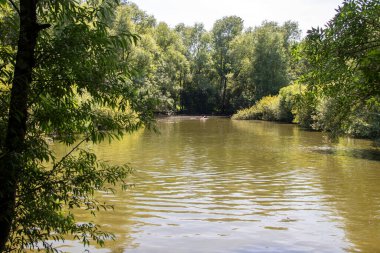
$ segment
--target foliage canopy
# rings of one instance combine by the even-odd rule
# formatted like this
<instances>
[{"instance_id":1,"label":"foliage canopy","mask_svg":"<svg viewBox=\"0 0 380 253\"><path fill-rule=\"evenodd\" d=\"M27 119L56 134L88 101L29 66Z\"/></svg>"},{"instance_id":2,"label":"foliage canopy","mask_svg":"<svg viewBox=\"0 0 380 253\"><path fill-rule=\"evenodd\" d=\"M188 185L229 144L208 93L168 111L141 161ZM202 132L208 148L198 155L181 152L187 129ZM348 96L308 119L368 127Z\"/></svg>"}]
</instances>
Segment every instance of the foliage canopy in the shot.
<instances>
[{"instance_id":1,"label":"foliage canopy","mask_svg":"<svg viewBox=\"0 0 380 253\"><path fill-rule=\"evenodd\" d=\"M71 210L75 208L82 208L95 215L96 210L112 207L93 198L96 190L113 191L112 185L121 182L124 189L127 185L126 179L131 170L128 165L107 164L97 160L95 155L89 149L80 149L80 144L87 142L97 143L107 139L119 138L127 131L133 131L144 125L149 127L153 121L152 109L155 104L154 100L144 95L144 89L131 79L133 71L122 57L140 38L125 28L114 31L115 11L119 3L113 0L77 2L78 1L20 1L17 5L10 1L6 3L1 2L0 33L6 35L1 37L0 84L1 92L0 133L0 175L1 183L0 206L1 238L0 251L22 251L28 248L45 248L49 251L55 250L50 240L61 240L65 234L71 234L86 245L92 240L101 244L113 235L102 231L92 222L78 223ZM48 147L51 138L72 146L73 150L63 157L59 157ZM19 32L19 38L13 36Z\"/></svg>"},{"instance_id":2,"label":"foliage canopy","mask_svg":"<svg viewBox=\"0 0 380 253\"><path fill-rule=\"evenodd\" d=\"M380 2L376 0L345 0L339 8L334 18L329 22L325 28L316 28L311 30L301 46L301 54L306 60L308 66L302 80L308 84L310 93L325 100L334 100L334 106L328 106L332 109L335 108L335 112L330 113L331 117L326 118L323 129L338 134L349 131L350 126L359 118L367 118L371 120L379 120L380 84L380 28L379 24L380 10Z\"/></svg>"}]
</instances>

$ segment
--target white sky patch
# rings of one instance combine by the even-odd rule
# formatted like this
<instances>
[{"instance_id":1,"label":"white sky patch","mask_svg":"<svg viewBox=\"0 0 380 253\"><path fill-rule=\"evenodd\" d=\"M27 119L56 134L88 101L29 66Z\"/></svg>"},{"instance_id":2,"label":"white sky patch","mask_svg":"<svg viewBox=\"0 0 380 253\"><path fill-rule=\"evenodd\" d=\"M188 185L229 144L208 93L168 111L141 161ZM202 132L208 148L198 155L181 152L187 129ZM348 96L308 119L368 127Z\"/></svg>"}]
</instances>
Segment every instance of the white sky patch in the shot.
<instances>
[{"instance_id":1,"label":"white sky patch","mask_svg":"<svg viewBox=\"0 0 380 253\"><path fill-rule=\"evenodd\" d=\"M143 10L149 14L154 15L158 22L163 21L173 27L181 22L187 25L192 25L197 22L205 25L206 29L211 29L215 21L225 16L235 15L241 17L244 21L245 28L250 27L259 26L264 20L275 21L281 24L288 20L297 21L304 35L312 27L323 26L335 15L337 7L341 4L342 0L131 0L135 3Z\"/></svg>"}]
</instances>

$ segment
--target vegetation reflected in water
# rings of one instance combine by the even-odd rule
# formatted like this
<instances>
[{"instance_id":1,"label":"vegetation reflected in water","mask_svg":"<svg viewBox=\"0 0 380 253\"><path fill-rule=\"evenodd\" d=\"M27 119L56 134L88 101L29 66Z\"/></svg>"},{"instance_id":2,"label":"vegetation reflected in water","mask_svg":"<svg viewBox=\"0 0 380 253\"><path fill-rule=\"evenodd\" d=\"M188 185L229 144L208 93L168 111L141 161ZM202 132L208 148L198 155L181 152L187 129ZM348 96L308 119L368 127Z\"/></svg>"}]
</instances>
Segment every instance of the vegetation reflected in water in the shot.
<instances>
[{"instance_id":1,"label":"vegetation reflected in water","mask_svg":"<svg viewBox=\"0 0 380 253\"><path fill-rule=\"evenodd\" d=\"M133 178L134 188L126 192L120 192L115 196L103 194L103 199L115 205L115 212L104 212L95 218L83 216L83 220L94 219L117 235L117 240L106 244L107 249L99 249L99 252L330 252L379 252L380 224L380 164L377 153L369 141L345 139L338 144L328 143L321 133L303 131L293 125L249 121L233 121L221 118L202 120L195 118L169 118L158 121L160 135L147 131L140 131L119 141L93 147L101 159L117 163L129 162L137 169ZM71 244L65 248L71 252L84 250L79 246Z\"/></svg>"}]
</instances>

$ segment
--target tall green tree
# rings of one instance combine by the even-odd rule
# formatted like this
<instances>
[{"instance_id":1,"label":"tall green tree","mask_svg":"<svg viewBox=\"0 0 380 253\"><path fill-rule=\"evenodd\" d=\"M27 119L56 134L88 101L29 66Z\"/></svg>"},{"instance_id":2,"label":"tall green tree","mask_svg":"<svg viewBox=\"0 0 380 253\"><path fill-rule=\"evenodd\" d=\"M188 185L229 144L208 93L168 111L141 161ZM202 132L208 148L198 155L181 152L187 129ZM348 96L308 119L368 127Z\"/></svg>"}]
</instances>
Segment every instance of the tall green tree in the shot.
<instances>
[{"instance_id":1,"label":"tall green tree","mask_svg":"<svg viewBox=\"0 0 380 253\"><path fill-rule=\"evenodd\" d=\"M159 55L156 76L156 80L162 91L162 93L167 95L173 101L172 112L176 112L180 110L182 106L181 95L189 73L189 63L185 55L186 50L181 37L176 31L172 29L165 23L162 22L158 24L155 30L155 39L159 48Z\"/></svg>"},{"instance_id":2,"label":"tall green tree","mask_svg":"<svg viewBox=\"0 0 380 253\"><path fill-rule=\"evenodd\" d=\"M235 37L242 33L243 27L243 20L236 16L230 16L217 20L214 24L212 31L213 47L214 51L213 56L214 66L219 76L221 93L220 100L220 107L219 109L221 113L225 113L227 104L227 86L228 78L232 71L231 64L232 64L230 54L231 47L231 43Z\"/></svg>"},{"instance_id":3,"label":"tall green tree","mask_svg":"<svg viewBox=\"0 0 380 253\"><path fill-rule=\"evenodd\" d=\"M300 32L297 23L291 21L287 21L282 25L272 22L265 21L261 26L247 29L245 32L235 38L231 43L231 49L229 55L231 59L231 81L228 87L230 96L231 103L230 107L235 111L242 108L252 106L252 104L263 96L277 94L280 88L296 78L297 74L296 70L292 70L297 66L292 59L292 48L297 44Z\"/></svg>"},{"instance_id":4,"label":"tall green tree","mask_svg":"<svg viewBox=\"0 0 380 253\"><path fill-rule=\"evenodd\" d=\"M0 54L7 57L2 58L0 75L1 85L0 188L0 252L14 251L21 252L27 248L41 247L52 250L49 240L63 240L63 235L70 234L87 244L91 239L101 244L112 235L101 231L97 225L90 222L84 223L77 223L71 209L77 207L82 207L92 213L101 207L110 208L98 202L93 195L95 190L109 190L109 184L124 182L130 170L128 166L122 165L110 166L97 160L95 155L87 150L78 149L82 143L89 141L96 143L106 139L118 138L126 131L132 131L143 125L149 125L152 121L151 102L140 97L140 89L130 79L131 74L126 63L120 58L120 54L136 41L137 37L126 31L115 36L110 33L117 5L117 1L66 1L20 0L19 2L7 1L0 1L0 8L6 11L7 15L0 15L0 29L4 29L6 22L18 24L11 33L18 33L18 37L9 36L5 39L1 38ZM67 145L73 145L73 150L60 159L49 149L48 136L54 136Z\"/></svg>"},{"instance_id":5,"label":"tall green tree","mask_svg":"<svg viewBox=\"0 0 380 253\"><path fill-rule=\"evenodd\" d=\"M189 77L185 83L182 93L182 102L183 106L182 111L186 113L210 114L216 110L216 100L218 93L214 84L216 77L217 77L215 71L209 66L213 66L212 61L211 38L210 33L206 31L203 24L198 23L193 26L186 26L183 24L179 24L175 29L181 36L181 37L186 49L185 55L188 60L190 68Z\"/></svg>"},{"instance_id":6,"label":"tall green tree","mask_svg":"<svg viewBox=\"0 0 380 253\"><path fill-rule=\"evenodd\" d=\"M136 4L130 3L123 3L118 8L116 15L115 21L111 30L111 33L118 36L126 31L136 34L137 33L139 37L138 43L132 43L125 51L121 53L122 61L126 62L128 68L132 74L131 76L131 80L135 86L141 87L140 96L147 98L151 98L156 101L155 106L155 112L168 112L172 110L174 102L169 93L162 92L162 84L157 76L159 75L158 71L162 56L160 48L155 38L156 36L155 32L157 24L153 16L147 14L142 10L138 8Z\"/></svg>"},{"instance_id":7,"label":"tall green tree","mask_svg":"<svg viewBox=\"0 0 380 253\"><path fill-rule=\"evenodd\" d=\"M255 38L252 29L250 29L238 36L231 42L231 51L230 56L232 60L232 64L233 74L231 80L232 85L230 86L231 100L231 106L234 111L240 109L249 107L253 105L255 101L255 85L252 74L253 70L253 64L255 45Z\"/></svg>"},{"instance_id":8,"label":"tall green tree","mask_svg":"<svg viewBox=\"0 0 380 253\"><path fill-rule=\"evenodd\" d=\"M288 31L274 22L264 22L260 27L256 28L254 33L255 39L255 46L253 54L252 71L252 78L255 85L255 99L259 99L265 96L277 94L280 88L288 84L290 80L288 75L289 71L289 54L287 46L288 44L288 40L291 36Z\"/></svg>"}]
</instances>

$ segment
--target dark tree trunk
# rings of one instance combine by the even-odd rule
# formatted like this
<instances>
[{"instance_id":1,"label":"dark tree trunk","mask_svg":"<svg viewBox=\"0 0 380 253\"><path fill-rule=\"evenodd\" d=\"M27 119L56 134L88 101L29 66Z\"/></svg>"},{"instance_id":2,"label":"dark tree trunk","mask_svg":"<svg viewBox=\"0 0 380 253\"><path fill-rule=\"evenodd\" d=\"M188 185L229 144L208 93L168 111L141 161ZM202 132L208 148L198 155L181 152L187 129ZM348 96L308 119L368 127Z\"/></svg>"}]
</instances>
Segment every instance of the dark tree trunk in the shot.
<instances>
[{"instance_id":1,"label":"dark tree trunk","mask_svg":"<svg viewBox=\"0 0 380 253\"><path fill-rule=\"evenodd\" d=\"M184 108L183 101L183 97L184 81L182 76L182 72L180 75L179 85L180 84L179 100L180 112L181 113L183 113Z\"/></svg>"},{"instance_id":2,"label":"dark tree trunk","mask_svg":"<svg viewBox=\"0 0 380 253\"><path fill-rule=\"evenodd\" d=\"M225 112L226 103L226 99L227 83L227 77L223 76L222 79L222 88L223 86L222 93L221 109L221 113L224 114Z\"/></svg>"},{"instance_id":3,"label":"dark tree trunk","mask_svg":"<svg viewBox=\"0 0 380 253\"><path fill-rule=\"evenodd\" d=\"M25 142L27 115L27 105L28 95L32 78L32 70L35 64L34 51L38 34L40 27L37 23L36 12L36 6L37 0L20 0L20 27L14 75L11 92L11 97L9 111L8 125L6 134L5 147L3 155L0 159L0 252L4 252L6 243L9 238L13 221L15 217L15 213L16 193L19 175L22 170L24 162L22 156L25 150Z\"/></svg>"}]
</instances>

